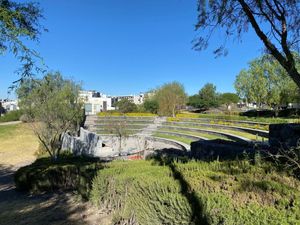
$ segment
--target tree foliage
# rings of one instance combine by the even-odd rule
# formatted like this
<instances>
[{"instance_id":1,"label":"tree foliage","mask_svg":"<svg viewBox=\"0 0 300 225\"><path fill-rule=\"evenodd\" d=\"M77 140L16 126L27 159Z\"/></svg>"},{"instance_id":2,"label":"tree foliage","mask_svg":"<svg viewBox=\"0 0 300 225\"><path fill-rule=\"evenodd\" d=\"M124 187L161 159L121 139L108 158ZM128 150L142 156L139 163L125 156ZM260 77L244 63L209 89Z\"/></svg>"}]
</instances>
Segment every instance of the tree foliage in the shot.
<instances>
[{"instance_id":1,"label":"tree foliage","mask_svg":"<svg viewBox=\"0 0 300 225\"><path fill-rule=\"evenodd\" d=\"M220 94L219 99L219 103L222 104L226 104L224 105L229 106L231 104L237 103L239 102L239 98L237 94L233 93L232 93L226 92L228 93L224 93Z\"/></svg>"},{"instance_id":2,"label":"tree foliage","mask_svg":"<svg viewBox=\"0 0 300 225\"><path fill-rule=\"evenodd\" d=\"M13 1L9 0L0 0L0 55L8 52L12 53L20 62L22 64L22 68L18 72L21 78L20 77L21 82L25 77L30 77L36 72L42 71L40 67L35 66L35 60L40 57L38 53L30 48L27 44L25 44L27 40L34 41L38 41L40 35L42 30L46 30L40 25L40 21L42 17L42 12L38 4L33 2L23 3Z\"/></svg>"},{"instance_id":3,"label":"tree foliage","mask_svg":"<svg viewBox=\"0 0 300 225\"><path fill-rule=\"evenodd\" d=\"M158 105L159 106L158 111L159 115L170 116L171 116L175 117L176 115L179 111L185 104L187 96L185 92L184 86L178 82L171 82L173 83L168 83L162 86L156 91L155 98L157 99Z\"/></svg>"},{"instance_id":4,"label":"tree foliage","mask_svg":"<svg viewBox=\"0 0 300 225\"><path fill-rule=\"evenodd\" d=\"M157 114L158 112L159 106L158 101L154 98L149 98L151 99L146 99L143 104L144 110L147 112L154 113L152 114Z\"/></svg>"},{"instance_id":5,"label":"tree foliage","mask_svg":"<svg viewBox=\"0 0 300 225\"><path fill-rule=\"evenodd\" d=\"M114 105L119 109L117 110L123 113L137 112L138 110L138 108L136 104L132 102L127 99L123 99L119 101Z\"/></svg>"},{"instance_id":6,"label":"tree foliage","mask_svg":"<svg viewBox=\"0 0 300 225\"><path fill-rule=\"evenodd\" d=\"M259 0L198 0L198 21L195 29L203 31L201 36L195 40L194 49L201 50L207 48L210 39L215 32L221 30L225 32L225 37L219 47L213 52L218 55L227 53L226 46L227 39L232 38L242 40L242 34L248 32L250 26L253 28L256 34L262 42L267 50L279 63L298 86L300 88L300 76L299 71L296 67L296 60L293 51L299 52L300 35L300 6L299 1L293 0L267 0L263 1Z\"/></svg>"},{"instance_id":7,"label":"tree foliage","mask_svg":"<svg viewBox=\"0 0 300 225\"><path fill-rule=\"evenodd\" d=\"M216 86L211 83L207 83L200 89L198 94L196 95L194 95L189 98L189 102L188 104L194 107L204 109L208 109L211 107L215 107L219 106L218 96L219 98L219 96L217 92L216 91Z\"/></svg>"},{"instance_id":8,"label":"tree foliage","mask_svg":"<svg viewBox=\"0 0 300 225\"><path fill-rule=\"evenodd\" d=\"M247 102L256 102L260 107L263 103L272 107L277 106L281 104L286 104L290 102L297 101L299 94L299 89L279 63L270 55L265 55L261 57L256 59L255 59L249 63L249 69L241 71L236 78L235 83L235 87L238 94L243 99ZM298 63L297 67L300 65Z\"/></svg>"},{"instance_id":9,"label":"tree foliage","mask_svg":"<svg viewBox=\"0 0 300 225\"><path fill-rule=\"evenodd\" d=\"M53 74L47 74L43 79L35 80L35 84L30 91L24 94L24 89L25 81L17 91L20 101L20 106L23 110L32 126L34 132L42 145L52 158L55 159L59 156L62 142L62 134L68 131L75 133L78 128L83 116L82 104L79 100L78 95L80 86L69 80L65 80L58 72Z\"/></svg>"}]
</instances>

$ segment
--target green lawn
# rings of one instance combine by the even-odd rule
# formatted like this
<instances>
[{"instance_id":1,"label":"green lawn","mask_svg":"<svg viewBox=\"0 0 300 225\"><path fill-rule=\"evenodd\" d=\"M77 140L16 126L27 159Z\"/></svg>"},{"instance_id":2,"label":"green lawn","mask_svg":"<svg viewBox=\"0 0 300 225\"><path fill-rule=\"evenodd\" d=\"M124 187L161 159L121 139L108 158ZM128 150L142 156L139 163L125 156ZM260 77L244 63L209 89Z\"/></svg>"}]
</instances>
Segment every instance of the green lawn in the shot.
<instances>
[{"instance_id":1,"label":"green lawn","mask_svg":"<svg viewBox=\"0 0 300 225\"><path fill-rule=\"evenodd\" d=\"M182 137L171 135L159 133L158 132L152 135L155 137L159 137L173 140L185 143L186 144L191 145L189 144L195 140L193 140L189 139L184 137Z\"/></svg>"},{"instance_id":2,"label":"green lawn","mask_svg":"<svg viewBox=\"0 0 300 225\"><path fill-rule=\"evenodd\" d=\"M205 133L196 132L180 130L166 129L159 129L159 131L173 132L174 133L189 134L195 136L197 136L209 139L210 140L218 139L227 140L231 140L225 137L211 134Z\"/></svg>"},{"instance_id":3,"label":"green lawn","mask_svg":"<svg viewBox=\"0 0 300 225\"><path fill-rule=\"evenodd\" d=\"M179 127L178 131L181 131L179 130L182 126L182 128L192 128L205 130L209 131L213 131L226 133L236 135L247 138L254 141L265 141L269 139L265 138L264 138L260 136L256 136L256 135L241 131L237 131L228 129L216 128L212 127L200 126L197 125L189 127L186 125L184 125L178 124L177 127ZM182 130L181 133L186 133L186 131ZM189 132L188 130L187 132Z\"/></svg>"},{"instance_id":4,"label":"green lawn","mask_svg":"<svg viewBox=\"0 0 300 225\"><path fill-rule=\"evenodd\" d=\"M209 114L191 113L182 113L175 116L178 118L200 118L215 119L228 120L247 121L259 122L266 123L282 123L295 122L299 122L299 119L282 118L278 118L260 117L251 117L235 115L217 114Z\"/></svg>"}]
</instances>

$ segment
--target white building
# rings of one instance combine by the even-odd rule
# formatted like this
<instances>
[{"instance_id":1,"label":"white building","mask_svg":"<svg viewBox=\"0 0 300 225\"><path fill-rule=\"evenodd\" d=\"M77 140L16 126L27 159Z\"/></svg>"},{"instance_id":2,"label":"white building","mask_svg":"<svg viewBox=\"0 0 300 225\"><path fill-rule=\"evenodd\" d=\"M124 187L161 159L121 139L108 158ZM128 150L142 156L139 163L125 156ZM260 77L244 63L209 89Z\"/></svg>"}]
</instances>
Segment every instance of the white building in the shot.
<instances>
[{"instance_id":1,"label":"white building","mask_svg":"<svg viewBox=\"0 0 300 225\"><path fill-rule=\"evenodd\" d=\"M79 97L84 103L85 111L86 115L94 115L100 112L111 110L113 110L116 108L112 107L112 99L111 97L99 92L93 91L80 91L79 96Z\"/></svg>"},{"instance_id":2,"label":"white building","mask_svg":"<svg viewBox=\"0 0 300 225\"><path fill-rule=\"evenodd\" d=\"M12 100L4 99L6 100L1 100L2 107L6 110L6 112L17 110L19 110L18 101L19 100Z\"/></svg>"},{"instance_id":3,"label":"white building","mask_svg":"<svg viewBox=\"0 0 300 225\"><path fill-rule=\"evenodd\" d=\"M115 103L120 101L124 99L126 99L131 102L137 105L140 105L144 103L145 95L142 93L141 93L137 95L124 95L116 96L112 97L112 103L115 104Z\"/></svg>"}]
</instances>

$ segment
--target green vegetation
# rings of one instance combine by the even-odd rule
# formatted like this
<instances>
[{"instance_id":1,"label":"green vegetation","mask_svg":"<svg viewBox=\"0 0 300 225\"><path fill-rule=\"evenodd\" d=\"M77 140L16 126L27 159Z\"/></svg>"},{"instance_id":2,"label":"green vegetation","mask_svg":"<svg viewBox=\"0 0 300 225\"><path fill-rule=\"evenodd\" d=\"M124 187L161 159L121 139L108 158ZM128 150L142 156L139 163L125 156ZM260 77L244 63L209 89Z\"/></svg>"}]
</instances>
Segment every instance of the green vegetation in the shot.
<instances>
[{"instance_id":1,"label":"green vegetation","mask_svg":"<svg viewBox=\"0 0 300 225\"><path fill-rule=\"evenodd\" d=\"M176 115L185 104L186 102L187 96L185 92L184 86L178 82L171 82L173 83L169 83L165 84L156 90L154 99L155 98L157 100L158 104L158 114L162 116L170 116L175 117Z\"/></svg>"},{"instance_id":2,"label":"green vegetation","mask_svg":"<svg viewBox=\"0 0 300 225\"><path fill-rule=\"evenodd\" d=\"M251 140L258 141L267 140L267 138L264 138L258 135L256 135L241 131L226 129L227 128L210 127L198 125L197 124L188 126L186 125L177 124L178 129L180 132L180 128L192 128L205 130L210 131L222 132L224 133L231 134L247 138ZM182 132L186 133L184 130Z\"/></svg>"},{"instance_id":3,"label":"green vegetation","mask_svg":"<svg viewBox=\"0 0 300 225\"><path fill-rule=\"evenodd\" d=\"M249 117L237 115L216 114L208 114L188 113L181 113L176 115L176 117L180 119L181 118L187 118L185 119L194 118L201 118L215 120L227 120L246 121L254 122L269 123L283 123L298 122L298 120L296 119L290 119L274 118L254 117Z\"/></svg>"},{"instance_id":4,"label":"green vegetation","mask_svg":"<svg viewBox=\"0 0 300 225\"><path fill-rule=\"evenodd\" d=\"M300 220L300 182L283 174L278 173L268 164L252 165L248 161L220 162L200 162L176 163L158 158L156 160L142 161L115 161L109 164L107 168L100 171L93 181L93 187L91 193L91 200L101 208L105 208L113 213L113 223L124 222L131 220L144 224L247 224L251 225L260 224L298 224Z\"/></svg>"},{"instance_id":5,"label":"green vegetation","mask_svg":"<svg viewBox=\"0 0 300 225\"><path fill-rule=\"evenodd\" d=\"M236 1L208 0L198 0L199 5L198 10L198 14L196 28L199 32L200 37L194 41L194 48L197 50L203 50L207 48L209 42L216 32L220 35L219 30L221 29L224 33L224 37L214 51L215 55L226 55L228 52L225 45L229 42L222 40L227 40L231 38L241 41L245 32L246 34L251 26L254 29L255 33L266 49L278 62L286 71L296 84L300 88L300 76L299 69L296 65L297 57L293 52L299 52L299 45L298 40L300 27L299 23L294 22L299 20L299 10L297 1L289 1L285 0L279 1L275 0L269 1L254 1L242 0Z\"/></svg>"},{"instance_id":6,"label":"green vegetation","mask_svg":"<svg viewBox=\"0 0 300 225\"><path fill-rule=\"evenodd\" d=\"M137 112L138 110L138 109L137 105L133 103L127 99L122 99L121 101L115 102L117 103L113 106L117 107L118 111L122 113L126 113Z\"/></svg>"},{"instance_id":7,"label":"green vegetation","mask_svg":"<svg viewBox=\"0 0 300 225\"><path fill-rule=\"evenodd\" d=\"M96 158L78 157L74 157L66 155L62 155L60 159L54 162L51 158L42 158L38 159L31 165L20 168L15 174L15 180L16 186L18 190L25 190L34 193L39 193L52 191L59 190L75 190L79 192L84 198L88 197L89 189L90 191L91 181L94 176L99 169L103 168L102 164L98 162Z\"/></svg>"},{"instance_id":8,"label":"green vegetation","mask_svg":"<svg viewBox=\"0 0 300 225\"><path fill-rule=\"evenodd\" d=\"M252 60L249 64L249 70L242 70L236 78L235 87L239 96L247 102L256 102L259 108L263 103L278 110L279 105L286 105L292 102L298 102L300 97L299 94L299 89L293 81L288 75L284 68L270 55L263 55L262 57ZM300 61L298 56L297 67L300 67Z\"/></svg>"},{"instance_id":9,"label":"green vegetation","mask_svg":"<svg viewBox=\"0 0 300 225\"><path fill-rule=\"evenodd\" d=\"M157 114L158 112L159 106L158 101L154 98L146 98L143 104L143 106L146 112L151 112L149 113Z\"/></svg>"},{"instance_id":10,"label":"green vegetation","mask_svg":"<svg viewBox=\"0 0 300 225\"><path fill-rule=\"evenodd\" d=\"M152 135L155 137L157 137L169 139L177 141L190 145L190 144L193 140L190 139L185 137L181 137L169 134L165 134L157 132Z\"/></svg>"},{"instance_id":11,"label":"green vegetation","mask_svg":"<svg viewBox=\"0 0 300 225\"><path fill-rule=\"evenodd\" d=\"M35 67L36 59L40 58L37 52L31 49L29 43L28 45L28 40L34 41L38 41L41 32L43 28L40 24L40 20L43 16L42 15L42 11L38 4L30 2L28 3L21 3L17 1L10 0L0 1L0 37L0 55L4 54L8 52L12 53L20 62L22 66L22 70L17 72L21 76L19 81L25 78L33 75L36 71L40 70L40 68Z\"/></svg>"},{"instance_id":12,"label":"green vegetation","mask_svg":"<svg viewBox=\"0 0 300 225\"><path fill-rule=\"evenodd\" d=\"M0 117L0 123L3 122L5 122L18 121L22 115L22 111L20 110L14 110L16 111L12 111L7 113Z\"/></svg>"},{"instance_id":13,"label":"green vegetation","mask_svg":"<svg viewBox=\"0 0 300 225\"><path fill-rule=\"evenodd\" d=\"M40 142L52 159L58 159L62 142L62 134L66 132L71 132L76 133L83 119L82 103L78 98L80 86L70 80L65 80L59 72L51 74L51 73L38 80L28 80L24 81L18 90L17 93L20 100L20 106L27 118L29 122L32 122L32 127Z\"/></svg>"},{"instance_id":14,"label":"green vegetation","mask_svg":"<svg viewBox=\"0 0 300 225\"><path fill-rule=\"evenodd\" d=\"M159 131L163 131L176 133L185 134L189 134L195 136L206 138L210 140L218 139L227 140L231 140L225 137L220 135L220 136L218 135L210 134L203 132L195 132L191 131L179 130L163 128L158 130Z\"/></svg>"},{"instance_id":15,"label":"green vegetation","mask_svg":"<svg viewBox=\"0 0 300 225\"><path fill-rule=\"evenodd\" d=\"M115 111L110 111L106 112L101 112L97 114L100 117L119 117L123 116L130 117L145 117L145 119L148 117L152 117L157 116L156 114L145 112L139 112L127 113L123 113Z\"/></svg>"},{"instance_id":16,"label":"green vegetation","mask_svg":"<svg viewBox=\"0 0 300 225\"><path fill-rule=\"evenodd\" d=\"M218 95L218 94L216 91L216 86L211 83L207 83L200 89L198 94L189 97L188 105L205 110L210 108L211 107L215 107L219 106Z\"/></svg>"},{"instance_id":17,"label":"green vegetation","mask_svg":"<svg viewBox=\"0 0 300 225\"><path fill-rule=\"evenodd\" d=\"M269 125L257 124L242 123L231 122L231 121L229 122L221 120L214 120L212 119L208 121L202 120L197 121L193 120L189 120L189 118L176 118L168 117L167 119L167 123L166 123L167 125L169 121L170 124L176 124L176 122L187 122L191 124L191 126L195 125L208 124L216 125L233 126L245 128L255 129L268 131L269 129Z\"/></svg>"},{"instance_id":18,"label":"green vegetation","mask_svg":"<svg viewBox=\"0 0 300 225\"><path fill-rule=\"evenodd\" d=\"M18 127L18 125L1 125L0 128L0 140L10 136L14 134L14 133Z\"/></svg>"}]
</instances>

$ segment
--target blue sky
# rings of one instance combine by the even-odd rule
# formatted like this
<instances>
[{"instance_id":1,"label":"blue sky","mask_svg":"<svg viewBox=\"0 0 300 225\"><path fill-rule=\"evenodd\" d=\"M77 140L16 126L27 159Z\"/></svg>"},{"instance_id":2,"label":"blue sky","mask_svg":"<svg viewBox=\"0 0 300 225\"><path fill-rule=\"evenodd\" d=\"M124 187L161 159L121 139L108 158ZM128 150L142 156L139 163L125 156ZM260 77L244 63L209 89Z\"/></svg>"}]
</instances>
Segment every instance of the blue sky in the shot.
<instances>
[{"instance_id":1,"label":"blue sky","mask_svg":"<svg viewBox=\"0 0 300 225\"><path fill-rule=\"evenodd\" d=\"M72 0L44 0L39 2L44 11L45 19L41 22L50 32L43 33L38 44L31 45L40 53L50 70L59 71L66 77L82 82L84 89L95 89L111 95L140 93L168 82L177 80L184 85L188 94L194 94L207 82L215 83L219 92L235 91L233 85L236 76L242 68L246 68L248 62L262 53L262 45L251 28L245 36L242 43L232 42L228 43L229 52L228 56L215 59L212 51L223 38L223 33L218 33L212 38L210 46L207 51L199 52L193 51L191 42L197 35L194 29L197 15L196 6L196 0ZM0 98L7 98L7 88L18 77L14 72L18 66L17 62L10 54L0 56Z\"/></svg>"}]
</instances>

